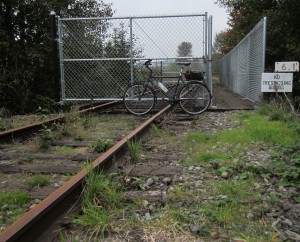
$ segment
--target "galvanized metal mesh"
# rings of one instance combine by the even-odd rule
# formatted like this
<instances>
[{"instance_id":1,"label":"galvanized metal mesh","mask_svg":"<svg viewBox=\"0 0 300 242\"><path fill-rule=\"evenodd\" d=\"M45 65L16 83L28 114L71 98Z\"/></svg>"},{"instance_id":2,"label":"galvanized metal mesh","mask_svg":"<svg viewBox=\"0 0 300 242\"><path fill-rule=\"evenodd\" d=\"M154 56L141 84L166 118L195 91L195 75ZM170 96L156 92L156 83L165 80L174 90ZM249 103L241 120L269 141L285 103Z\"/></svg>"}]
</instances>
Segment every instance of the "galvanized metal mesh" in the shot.
<instances>
[{"instance_id":1,"label":"galvanized metal mesh","mask_svg":"<svg viewBox=\"0 0 300 242\"><path fill-rule=\"evenodd\" d=\"M265 54L266 32L266 18L264 18L248 33L240 43L225 56L223 58L220 63L220 79L221 83L230 89L246 98L247 98L253 101L259 101L261 97L261 75L264 71L265 65Z\"/></svg>"},{"instance_id":2,"label":"galvanized metal mesh","mask_svg":"<svg viewBox=\"0 0 300 242\"><path fill-rule=\"evenodd\" d=\"M207 14L196 15L158 16L140 17L118 18L57 18L58 22L61 86L61 101L88 101L93 100L98 101L121 100L125 90L131 82L145 81L148 74L143 65L145 60L152 58L155 74L166 76L178 76L180 68L175 62L192 62L189 69L208 72L207 61L209 57L208 52L208 44L212 42L208 38L208 31ZM178 46L183 42L190 42L192 46L191 53L186 56L178 56ZM172 84L176 78L164 81L167 86ZM207 77L207 82L211 81Z\"/></svg>"}]
</instances>

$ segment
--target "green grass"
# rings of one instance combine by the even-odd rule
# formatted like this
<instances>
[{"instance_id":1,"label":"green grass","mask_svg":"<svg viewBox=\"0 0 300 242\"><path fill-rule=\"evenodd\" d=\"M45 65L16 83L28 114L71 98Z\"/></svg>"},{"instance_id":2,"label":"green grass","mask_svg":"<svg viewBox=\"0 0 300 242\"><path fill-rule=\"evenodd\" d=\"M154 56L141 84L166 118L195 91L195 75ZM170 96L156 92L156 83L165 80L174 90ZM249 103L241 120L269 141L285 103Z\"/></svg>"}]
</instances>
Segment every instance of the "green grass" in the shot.
<instances>
[{"instance_id":1,"label":"green grass","mask_svg":"<svg viewBox=\"0 0 300 242\"><path fill-rule=\"evenodd\" d=\"M173 202L186 200L187 198L191 201L193 201L195 199L196 195L192 193L191 192L189 188L181 186L173 186L170 190L167 197L168 197L168 201L171 203Z\"/></svg>"},{"instance_id":2,"label":"green grass","mask_svg":"<svg viewBox=\"0 0 300 242\"><path fill-rule=\"evenodd\" d=\"M180 238L181 237L183 241L195 241L194 237L188 233L182 232L184 231L182 227L184 224L187 225L193 224L195 219L191 216L181 211L178 207L174 207L171 205L167 205L159 209L159 216L148 223L143 222L139 222L140 228L141 224L144 228L147 228L149 236L154 235L159 231L168 238L170 236L177 239L173 241L181 241ZM159 238L155 238L157 239L152 241L159 241ZM174 240L169 240L172 241Z\"/></svg>"},{"instance_id":3,"label":"green grass","mask_svg":"<svg viewBox=\"0 0 300 242\"><path fill-rule=\"evenodd\" d=\"M262 107L259 110L251 112L244 112L237 115L233 119L240 123L240 128L232 130L221 130L211 135L200 133L191 133L186 138L186 142L193 158L183 162L188 165L200 164L214 169L215 174L220 175L224 172L228 172L230 176L237 176L241 179L246 179L253 174L266 177L273 176L277 177L280 181L280 185L286 186L291 185L299 187L300 169L299 152L297 152L300 145L299 141L300 139L300 123L298 119L283 111L275 109ZM256 150L262 145L269 145L275 149L270 149L270 155L273 151L273 161L262 166L244 163L243 160L237 159L237 163L232 161L249 149ZM284 161L290 160L289 165ZM274 154L277 154L274 158Z\"/></svg>"},{"instance_id":4,"label":"green grass","mask_svg":"<svg viewBox=\"0 0 300 242\"><path fill-rule=\"evenodd\" d=\"M194 219L190 216L184 213L177 208L179 207L174 207L170 205L168 205L165 207L165 211L164 213L165 219L169 220L174 224L190 224L194 223L195 219Z\"/></svg>"},{"instance_id":5,"label":"green grass","mask_svg":"<svg viewBox=\"0 0 300 242\"><path fill-rule=\"evenodd\" d=\"M240 223L244 222L245 218L241 213L240 211L247 212L245 207L243 207L239 204L234 202L222 202L216 201L209 204L211 205L204 206L201 208L201 212L205 214L207 219L211 220L212 222L216 222L220 226L224 226L227 224L236 223ZM249 208L246 209L249 210Z\"/></svg>"},{"instance_id":6,"label":"green grass","mask_svg":"<svg viewBox=\"0 0 300 242\"><path fill-rule=\"evenodd\" d=\"M227 160L231 157L233 157L244 150L256 144L285 145L290 145L295 143L299 143L300 137L300 121L291 118L287 123L286 119L278 121L279 120L274 121L270 120L269 116L261 116L258 111L256 112L250 112L239 114L234 118L240 123L241 127L233 130L222 130L210 135L203 133L198 133L194 132L187 135L185 145L189 151L195 157L186 164L206 162L217 159L218 160ZM213 150L221 150L225 148L227 149L226 153L218 152L218 154Z\"/></svg>"},{"instance_id":7,"label":"green grass","mask_svg":"<svg viewBox=\"0 0 300 242\"><path fill-rule=\"evenodd\" d=\"M3 204L19 205L21 206L29 201L29 197L27 193L20 191L15 190L7 193L3 192L0 192L0 206L5 205Z\"/></svg>"},{"instance_id":8,"label":"green grass","mask_svg":"<svg viewBox=\"0 0 300 242\"><path fill-rule=\"evenodd\" d=\"M216 160L223 160L225 161L229 159L229 158L228 154L220 153L196 153L194 156L194 160L197 162L201 163L204 162L208 162Z\"/></svg>"},{"instance_id":9,"label":"green grass","mask_svg":"<svg viewBox=\"0 0 300 242\"><path fill-rule=\"evenodd\" d=\"M229 144L233 145L240 144L248 144L252 142L264 143L271 144L279 144L283 145L292 144L298 141L300 136L295 132L294 127L295 122L292 121L288 123L281 120L279 122L278 120L274 121L269 119L268 117L262 116L254 112L250 113L245 113L238 116L236 120L239 120L242 125L241 129L219 131L213 135L209 136L205 134L201 133L192 133L187 136L186 140L189 142L194 142L200 144L206 144L224 146Z\"/></svg>"},{"instance_id":10,"label":"green grass","mask_svg":"<svg viewBox=\"0 0 300 242\"><path fill-rule=\"evenodd\" d=\"M104 237L105 232L113 228L113 222L116 217L116 214L110 210L103 209L101 206L95 206L97 205L93 202L85 201L85 205L82 209L82 215L79 216L73 219L74 223L85 227L92 238Z\"/></svg>"},{"instance_id":11,"label":"green grass","mask_svg":"<svg viewBox=\"0 0 300 242\"><path fill-rule=\"evenodd\" d=\"M62 146L61 147L57 147L56 150L57 153L60 154L71 154L75 151L74 150L72 147Z\"/></svg>"},{"instance_id":12,"label":"green grass","mask_svg":"<svg viewBox=\"0 0 300 242\"><path fill-rule=\"evenodd\" d=\"M209 142L210 140L210 139L209 135L208 135L201 133L192 133L188 135L186 139L188 141L195 142L199 144L204 144Z\"/></svg>"},{"instance_id":13,"label":"green grass","mask_svg":"<svg viewBox=\"0 0 300 242\"><path fill-rule=\"evenodd\" d=\"M223 234L230 237L239 237L249 241L272 241L276 236L272 228L260 220L262 199L260 189L254 187L254 183L259 183L260 179L272 177L276 177L279 181L278 185L299 187L300 171L300 157L298 152L300 145L300 124L299 119L281 109L267 107L263 107L255 111L239 113L232 118L240 127L232 130L220 130L211 134L192 132L186 136L185 145L192 158L183 163L187 165L193 165L198 164L207 168L219 176L225 171L230 174L227 178L209 184L209 195L212 199L205 201L200 201L199 211L206 216L206 222L205 226L211 230L218 230ZM272 158L271 162L260 164L249 163L243 160L248 150L254 152L259 150L262 145L275 148L268 150ZM270 194L268 202L273 203L277 199L275 195ZM252 213L257 214L252 218L248 218L247 213ZM292 198L297 202L300 197ZM243 230L246 226L248 230Z\"/></svg>"},{"instance_id":14,"label":"green grass","mask_svg":"<svg viewBox=\"0 0 300 242\"><path fill-rule=\"evenodd\" d=\"M111 177L106 177L102 171L98 174L91 170L90 170L87 176L86 180L86 184L83 193L83 197L84 201L93 200L98 199L98 201L103 201L103 204L107 204L105 205L110 207L108 208L113 208L117 206L120 201L121 197L119 191L118 193L117 184L114 184Z\"/></svg>"},{"instance_id":15,"label":"green grass","mask_svg":"<svg viewBox=\"0 0 300 242\"><path fill-rule=\"evenodd\" d=\"M168 139L168 138L170 139L175 137L176 135L175 133L167 131L161 129L155 125L151 125L151 131L150 129L151 137L156 138L161 138Z\"/></svg>"},{"instance_id":16,"label":"green grass","mask_svg":"<svg viewBox=\"0 0 300 242\"><path fill-rule=\"evenodd\" d=\"M34 175L32 176L26 180L26 184L32 187L44 187L50 184L50 180L49 176L45 175Z\"/></svg>"},{"instance_id":17,"label":"green grass","mask_svg":"<svg viewBox=\"0 0 300 242\"><path fill-rule=\"evenodd\" d=\"M131 162L135 163L136 162L137 162L140 156L142 150L141 143L137 141L128 141L128 147L130 155Z\"/></svg>"},{"instance_id":18,"label":"green grass","mask_svg":"<svg viewBox=\"0 0 300 242\"><path fill-rule=\"evenodd\" d=\"M231 197L238 200L242 202L247 202L245 201L251 202L255 202L260 197L255 196L255 192L253 188L253 186L255 181L251 176L249 179L245 180L232 180L216 182L217 183L212 184L212 189L211 187L212 192L214 192Z\"/></svg>"},{"instance_id":19,"label":"green grass","mask_svg":"<svg viewBox=\"0 0 300 242\"><path fill-rule=\"evenodd\" d=\"M96 139L91 146L92 146L93 151L99 153L104 152L113 145L113 140L109 139L97 138Z\"/></svg>"},{"instance_id":20,"label":"green grass","mask_svg":"<svg viewBox=\"0 0 300 242\"><path fill-rule=\"evenodd\" d=\"M183 164L186 165L190 166L191 165L201 165L205 166L215 164L226 163L229 159L229 154L219 153L210 153L198 152L194 154L193 155L192 159L190 159L182 161Z\"/></svg>"},{"instance_id":21,"label":"green grass","mask_svg":"<svg viewBox=\"0 0 300 242\"><path fill-rule=\"evenodd\" d=\"M246 180L223 180L210 184L209 195L214 199L202 203L199 207L200 212L206 216L206 226L212 228L224 230L222 233L227 234L231 234L231 236L241 236L244 232L244 228L248 228L247 235L249 239L259 238L268 228L268 224L261 225L258 219L261 213L261 209L262 200L260 188L255 188L254 185L256 180L251 176ZM247 217L249 213L253 214L253 217Z\"/></svg>"},{"instance_id":22,"label":"green grass","mask_svg":"<svg viewBox=\"0 0 300 242\"><path fill-rule=\"evenodd\" d=\"M297 138L293 130L294 129L289 128L287 124L277 121L270 121L267 119L260 116L254 116L248 117L247 122L243 128L237 130L225 131L221 131L216 134L212 139L224 144L228 143L229 144L233 144L257 142L271 144L290 144L294 143Z\"/></svg>"},{"instance_id":23,"label":"green grass","mask_svg":"<svg viewBox=\"0 0 300 242\"><path fill-rule=\"evenodd\" d=\"M121 205L121 197L119 189L117 183L114 183L112 178L106 176L101 172L98 174L91 169L88 174L86 178L86 183L81 196L82 200L82 213L73 219L73 223L84 226L87 230L91 237L103 237L105 232L113 228L116 217L122 212L118 209Z\"/></svg>"},{"instance_id":24,"label":"green grass","mask_svg":"<svg viewBox=\"0 0 300 242\"><path fill-rule=\"evenodd\" d=\"M0 192L0 222L1 226L0 227L0 231L1 231L6 228L4 227L10 224L20 217L24 212L26 208L24 208L24 206L29 200L29 195L26 193L21 191L13 190L15 191L7 192Z\"/></svg>"}]
</instances>

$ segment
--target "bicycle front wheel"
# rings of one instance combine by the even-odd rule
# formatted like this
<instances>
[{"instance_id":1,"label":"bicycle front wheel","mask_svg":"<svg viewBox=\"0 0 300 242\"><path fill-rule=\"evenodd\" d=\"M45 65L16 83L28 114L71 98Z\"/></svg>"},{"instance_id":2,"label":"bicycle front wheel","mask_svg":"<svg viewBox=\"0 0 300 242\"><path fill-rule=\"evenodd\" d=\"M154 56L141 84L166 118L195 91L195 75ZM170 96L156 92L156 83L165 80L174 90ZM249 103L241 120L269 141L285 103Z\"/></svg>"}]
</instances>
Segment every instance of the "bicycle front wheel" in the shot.
<instances>
[{"instance_id":1,"label":"bicycle front wheel","mask_svg":"<svg viewBox=\"0 0 300 242\"><path fill-rule=\"evenodd\" d=\"M186 84L185 84L181 90L180 89L179 98L179 102L182 109L186 112L193 115L199 114L205 111L209 106L211 102L211 95L209 89L203 84L199 82L190 82Z\"/></svg>"},{"instance_id":2,"label":"bicycle front wheel","mask_svg":"<svg viewBox=\"0 0 300 242\"><path fill-rule=\"evenodd\" d=\"M151 111L151 110L154 106L155 102L155 96L153 91L149 86L140 84L134 84L126 90L125 95L124 93L123 101L127 110L133 114L138 115L142 115L147 113Z\"/></svg>"}]
</instances>

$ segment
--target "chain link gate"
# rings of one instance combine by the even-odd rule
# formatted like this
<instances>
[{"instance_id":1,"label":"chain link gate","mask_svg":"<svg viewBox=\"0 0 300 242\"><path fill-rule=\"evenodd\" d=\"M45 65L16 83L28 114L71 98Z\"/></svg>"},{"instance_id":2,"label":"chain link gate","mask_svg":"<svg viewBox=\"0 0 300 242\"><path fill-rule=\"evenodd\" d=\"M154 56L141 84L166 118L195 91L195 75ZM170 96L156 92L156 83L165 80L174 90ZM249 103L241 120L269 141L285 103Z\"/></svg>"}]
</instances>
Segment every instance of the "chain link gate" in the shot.
<instances>
[{"instance_id":1,"label":"chain link gate","mask_svg":"<svg viewBox=\"0 0 300 242\"><path fill-rule=\"evenodd\" d=\"M154 74L172 76L174 75L174 80L169 78L163 83L167 86L172 84L178 76L180 68L175 62L191 62L190 69L206 72L206 81L211 87L211 39L212 17L207 18L207 13L196 15L156 16L123 18L113 17L89 18L63 18L57 17L58 31L61 95L61 102L112 101L122 100L123 94L130 83L146 80L148 73L143 67L144 60L152 59ZM188 42L192 44L191 52L184 56L177 56L178 46L184 42Z\"/></svg>"}]
</instances>

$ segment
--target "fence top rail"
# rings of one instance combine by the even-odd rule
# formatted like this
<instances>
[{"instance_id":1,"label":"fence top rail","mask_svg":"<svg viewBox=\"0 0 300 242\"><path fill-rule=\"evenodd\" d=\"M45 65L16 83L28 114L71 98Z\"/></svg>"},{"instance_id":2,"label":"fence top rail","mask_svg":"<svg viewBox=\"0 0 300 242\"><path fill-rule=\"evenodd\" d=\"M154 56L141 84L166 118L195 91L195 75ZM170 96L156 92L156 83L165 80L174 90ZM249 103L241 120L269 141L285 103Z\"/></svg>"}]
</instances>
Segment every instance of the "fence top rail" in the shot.
<instances>
[{"instance_id":1,"label":"fence top rail","mask_svg":"<svg viewBox=\"0 0 300 242\"><path fill-rule=\"evenodd\" d=\"M207 16L207 12L201 14L200 13L196 14L188 14L162 15L158 15L140 16L135 16L121 17L123 16L115 17L85 17L67 18L62 18L58 16L61 21L65 21L82 20L104 20L123 19L138 19L157 18L165 18L184 17L205 17Z\"/></svg>"},{"instance_id":2,"label":"fence top rail","mask_svg":"<svg viewBox=\"0 0 300 242\"><path fill-rule=\"evenodd\" d=\"M128 61L132 60L135 61L141 61L150 59L148 58L88 58L76 58L72 59L70 58L66 58L62 60L64 61L62 62L66 62L71 61L71 62L82 61L117 61L115 60ZM176 59L189 60L191 59L204 60L205 62L205 58L201 57L192 57L194 58L188 57L175 57L173 58L149 58L152 59L154 61L163 61L163 60L167 61ZM198 62L192 62L194 63L198 63Z\"/></svg>"}]
</instances>

